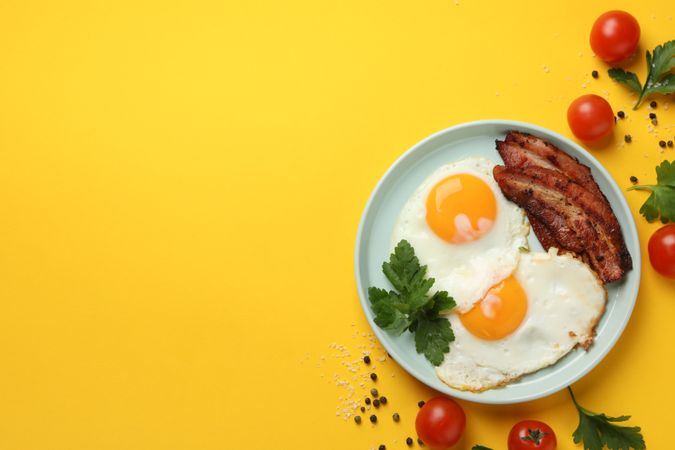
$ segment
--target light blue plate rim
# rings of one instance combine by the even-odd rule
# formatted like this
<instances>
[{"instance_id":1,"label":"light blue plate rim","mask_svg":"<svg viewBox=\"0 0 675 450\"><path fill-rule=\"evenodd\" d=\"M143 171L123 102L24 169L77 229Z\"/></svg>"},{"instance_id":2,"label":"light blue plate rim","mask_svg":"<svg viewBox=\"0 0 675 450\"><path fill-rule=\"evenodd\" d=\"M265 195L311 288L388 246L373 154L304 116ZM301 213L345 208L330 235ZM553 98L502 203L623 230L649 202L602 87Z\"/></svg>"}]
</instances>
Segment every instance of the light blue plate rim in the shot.
<instances>
[{"instance_id":1,"label":"light blue plate rim","mask_svg":"<svg viewBox=\"0 0 675 450\"><path fill-rule=\"evenodd\" d=\"M577 381L592 370L607 354L619 339L629 320L636 301L640 283L641 259L638 236L635 222L621 190L608 172L594 156L575 142L551 130L530 123L508 120L481 120L455 125L435 133L415 144L394 162L379 181L368 199L357 230L355 253L355 273L359 299L369 324L382 345L404 370L423 383L436 390L459 399L486 404L510 404L530 401L556 393ZM613 319L610 326L601 323L593 348L593 355L582 355L583 361L579 366L553 381L549 377L545 383L529 382L526 392L515 392L510 396L508 386L479 393L456 390L440 382L430 364L425 365L406 357L393 346L393 336L378 327L373 321L373 315L368 302L367 287L363 281L363 268L367 260L366 251L367 237L365 231L375 219L375 206L386 196L385 187L399 167L435 141L472 129L480 134L481 128L490 129L496 128L524 131L554 142L563 149L591 167L596 181L601 182L612 191L610 203L621 224L626 243L633 259L633 269L628 273L629 285L617 294L623 301L621 315ZM613 298L608 294L608 310ZM380 263L387 258L389 254L383 254Z\"/></svg>"}]
</instances>

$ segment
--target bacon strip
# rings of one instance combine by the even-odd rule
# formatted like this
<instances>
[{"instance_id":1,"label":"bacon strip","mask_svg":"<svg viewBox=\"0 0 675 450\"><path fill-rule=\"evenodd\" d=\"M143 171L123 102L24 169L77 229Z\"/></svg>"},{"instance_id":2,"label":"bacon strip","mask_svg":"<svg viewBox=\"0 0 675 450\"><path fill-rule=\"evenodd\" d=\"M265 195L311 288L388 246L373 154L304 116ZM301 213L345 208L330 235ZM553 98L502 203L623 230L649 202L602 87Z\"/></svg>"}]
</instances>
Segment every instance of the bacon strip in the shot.
<instances>
[{"instance_id":1,"label":"bacon strip","mask_svg":"<svg viewBox=\"0 0 675 450\"><path fill-rule=\"evenodd\" d=\"M622 249L617 247L613 238L614 230L602 221L596 218L603 215L603 204L586 190L577 184L565 179L561 173L554 170L537 167L531 167L524 169L509 168L502 166L496 166L492 174L506 197L525 209L548 228L554 238L563 248L580 254L585 252L591 265L605 283L621 279L625 271L622 266Z\"/></svg>"},{"instance_id":2,"label":"bacon strip","mask_svg":"<svg viewBox=\"0 0 675 450\"><path fill-rule=\"evenodd\" d=\"M497 148L507 167L525 171L532 169L531 175L540 180L553 177L560 188L575 196L576 200L582 204L585 210L597 224L602 225L607 234L611 237L613 248L618 252L621 268L624 272L632 268L632 259L625 245L619 224L606 198L593 178L589 167L582 164L577 160L544 140L530 134L512 131L507 134L505 141L497 141ZM554 230L544 223L539 222L533 214L527 213L534 231L544 248L556 247L562 250L570 250L586 261L590 259L585 253L569 248L557 241ZM536 168L545 169L550 172L537 172ZM584 188L579 191L574 186Z\"/></svg>"},{"instance_id":3,"label":"bacon strip","mask_svg":"<svg viewBox=\"0 0 675 450\"><path fill-rule=\"evenodd\" d=\"M510 142L515 143L528 151L539 160L544 160L548 162L560 171L598 197L609 207L609 203L592 176L590 168L580 163L577 159L572 157L546 141L530 134L521 132L511 131L506 135L506 142Z\"/></svg>"},{"instance_id":4,"label":"bacon strip","mask_svg":"<svg viewBox=\"0 0 675 450\"><path fill-rule=\"evenodd\" d=\"M552 234L545 224L544 224L532 214L528 212L527 216L531 226L534 232L546 252L553 247L561 249L561 246Z\"/></svg>"}]
</instances>

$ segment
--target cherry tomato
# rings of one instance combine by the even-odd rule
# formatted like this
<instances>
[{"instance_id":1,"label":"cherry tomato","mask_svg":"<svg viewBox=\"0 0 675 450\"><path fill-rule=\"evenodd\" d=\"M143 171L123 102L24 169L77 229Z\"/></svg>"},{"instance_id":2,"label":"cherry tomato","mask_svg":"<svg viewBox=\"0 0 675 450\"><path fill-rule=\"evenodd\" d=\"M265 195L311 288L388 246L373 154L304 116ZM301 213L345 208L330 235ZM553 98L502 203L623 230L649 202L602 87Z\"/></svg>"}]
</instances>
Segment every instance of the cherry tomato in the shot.
<instances>
[{"instance_id":1,"label":"cherry tomato","mask_svg":"<svg viewBox=\"0 0 675 450\"><path fill-rule=\"evenodd\" d=\"M466 422L466 418L463 410L461 406L451 398L441 396L433 398L424 404L417 414L415 425L418 436L429 448L436 450L441 450L449 448L458 442L462 436Z\"/></svg>"},{"instance_id":2,"label":"cherry tomato","mask_svg":"<svg viewBox=\"0 0 675 450\"><path fill-rule=\"evenodd\" d=\"M614 115L611 107L605 99L596 95L585 95L578 98L571 103L568 109L567 114L568 123L570 128L576 137L584 141L596 141L605 137L611 133L614 125Z\"/></svg>"},{"instance_id":3,"label":"cherry tomato","mask_svg":"<svg viewBox=\"0 0 675 450\"><path fill-rule=\"evenodd\" d=\"M650 261L653 268L662 275L669 278L675 279L675 223L671 223L657 230L651 237L648 244L648 249Z\"/></svg>"},{"instance_id":4,"label":"cherry tomato","mask_svg":"<svg viewBox=\"0 0 675 450\"><path fill-rule=\"evenodd\" d=\"M590 36L590 44L595 54L604 61L610 63L618 62L628 58L635 52L640 38L640 27L636 19L628 13L623 11L609 11L598 17L593 25Z\"/></svg>"},{"instance_id":5,"label":"cherry tomato","mask_svg":"<svg viewBox=\"0 0 675 450\"><path fill-rule=\"evenodd\" d=\"M512 428L508 437L508 450L528 450L532 449L545 450L556 450L557 442L556 436L552 429L545 423L533 420L526 420L516 423Z\"/></svg>"}]
</instances>

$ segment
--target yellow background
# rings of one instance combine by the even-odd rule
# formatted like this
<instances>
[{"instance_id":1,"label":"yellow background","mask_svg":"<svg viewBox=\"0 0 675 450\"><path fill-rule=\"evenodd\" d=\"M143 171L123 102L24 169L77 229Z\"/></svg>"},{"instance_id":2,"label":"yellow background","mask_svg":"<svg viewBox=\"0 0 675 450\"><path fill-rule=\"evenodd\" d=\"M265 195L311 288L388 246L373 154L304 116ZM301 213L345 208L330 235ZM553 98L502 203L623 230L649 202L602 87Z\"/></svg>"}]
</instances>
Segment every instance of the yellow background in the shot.
<instances>
[{"instance_id":1,"label":"yellow background","mask_svg":"<svg viewBox=\"0 0 675 450\"><path fill-rule=\"evenodd\" d=\"M381 348L373 343L357 299L353 270L353 250L359 216L376 181L401 153L428 134L461 122L492 117L528 121L571 136L564 117L569 101L582 94L599 93L630 118L619 123L613 141L591 150L624 188L631 174L652 183L655 165L675 151L658 152L657 140L673 134L674 101L659 97L659 127L649 134L646 105L634 113L630 96L606 77L606 66L592 56L587 37L594 18L607 9L622 8L634 13L642 26L641 51L674 38L671 1L490 2L473 0L195 1L41 2L2 0L0 8L0 449L11 450L333 448L337 449L404 448L403 439L414 434L415 403L434 394L389 360L380 363ZM616 347L596 369L575 386L581 404L611 414L632 414L652 450L671 448L675 327L675 284L657 275L645 260L639 297L632 319ZM574 448L570 437L578 418L565 392L532 403L501 407L462 403L469 419L462 450L479 443L504 450L506 433L517 419L540 418L555 427L561 449ZM371 387L364 366L352 364L365 350L373 353L380 391L390 399L377 424L357 426L342 413L349 391L339 380L348 380L359 399ZM643 248L658 224L649 224L636 213L647 194L630 192L627 197L637 221ZM629 65L644 78L643 56ZM625 132L634 136L632 145L621 145ZM389 416L397 410L403 419L395 425ZM594 68L602 73L597 81L589 77Z\"/></svg>"}]
</instances>

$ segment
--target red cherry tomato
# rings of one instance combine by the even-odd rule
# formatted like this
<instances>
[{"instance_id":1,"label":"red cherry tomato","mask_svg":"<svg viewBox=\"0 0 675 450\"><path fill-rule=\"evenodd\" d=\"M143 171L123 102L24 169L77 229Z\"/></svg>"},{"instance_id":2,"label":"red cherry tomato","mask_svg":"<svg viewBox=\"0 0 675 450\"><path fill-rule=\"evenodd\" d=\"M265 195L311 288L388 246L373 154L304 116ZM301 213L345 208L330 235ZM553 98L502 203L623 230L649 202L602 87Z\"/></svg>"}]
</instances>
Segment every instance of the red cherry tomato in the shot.
<instances>
[{"instance_id":1,"label":"red cherry tomato","mask_svg":"<svg viewBox=\"0 0 675 450\"><path fill-rule=\"evenodd\" d=\"M640 36L640 27L636 19L628 13L623 11L610 11L603 14L597 19L593 25L590 36L590 44L595 54L604 61L610 63L614 63L626 59L634 53L637 47Z\"/></svg>"},{"instance_id":2,"label":"red cherry tomato","mask_svg":"<svg viewBox=\"0 0 675 450\"><path fill-rule=\"evenodd\" d=\"M462 407L456 402L450 398L446 397L435 397L424 404L417 414L415 425L418 436L427 446L434 450L443 450L452 446L458 442L462 436L466 422L466 418Z\"/></svg>"},{"instance_id":3,"label":"red cherry tomato","mask_svg":"<svg viewBox=\"0 0 675 450\"><path fill-rule=\"evenodd\" d=\"M650 261L653 268L662 275L669 278L675 279L675 223L672 223L657 230L651 237L648 244L648 249Z\"/></svg>"},{"instance_id":4,"label":"red cherry tomato","mask_svg":"<svg viewBox=\"0 0 675 450\"><path fill-rule=\"evenodd\" d=\"M584 141L596 141L605 137L611 133L614 125L614 115L611 107L605 99L596 95L585 95L578 98L571 103L568 109L567 114L568 123L570 128L576 137Z\"/></svg>"},{"instance_id":5,"label":"red cherry tomato","mask_svg":"<svg viewBox=\"0 0 675 450\"><path fill-rule=\"evenodd\" d=\"M511 430L508 437L508 450L529 450L533 449L544 450L556 450L557 442L556 436L552 429L546 424L542 422L531 420L525 420L515 424Z\"/></svg>"}]
</instances>

